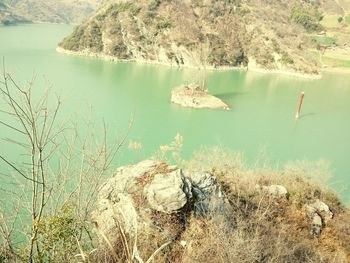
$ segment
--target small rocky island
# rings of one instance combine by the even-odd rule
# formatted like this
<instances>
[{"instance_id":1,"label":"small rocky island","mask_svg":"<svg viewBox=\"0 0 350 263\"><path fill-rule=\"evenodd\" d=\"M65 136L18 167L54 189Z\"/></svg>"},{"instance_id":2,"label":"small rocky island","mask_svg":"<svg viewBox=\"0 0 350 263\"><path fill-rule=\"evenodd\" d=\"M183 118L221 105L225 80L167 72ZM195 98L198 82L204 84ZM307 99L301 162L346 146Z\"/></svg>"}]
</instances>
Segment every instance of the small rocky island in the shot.
<instances>
[{"instance_id":1,"label":"small rocky island","mask_svg":"<svg viewBox=\"0 0 350 263\"><path fill-rule=\"evenodd\" d=\"M199 85L195 84L190 84L188 85L182 85L177 87L172 91L171 102L180 105L184 107L196 108L201 109L205 108L212 109L222 109L229 110L229 106L218 98L212 95L208 94L208 92L202 89Z\"/></svg>"}]
</instances>

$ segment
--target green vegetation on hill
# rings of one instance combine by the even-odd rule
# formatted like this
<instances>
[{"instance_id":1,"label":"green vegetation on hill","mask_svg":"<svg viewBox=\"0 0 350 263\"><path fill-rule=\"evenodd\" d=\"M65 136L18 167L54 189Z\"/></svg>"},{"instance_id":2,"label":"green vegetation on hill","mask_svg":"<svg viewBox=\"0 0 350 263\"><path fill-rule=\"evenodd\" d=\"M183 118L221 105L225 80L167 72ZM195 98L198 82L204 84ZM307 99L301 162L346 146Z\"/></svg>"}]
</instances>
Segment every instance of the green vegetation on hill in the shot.
<instances>
[{"instance_id":1,"label":"green vegetation on hill","mask_svg":"<svg viewBox=\"0 0 350 263\"><path fill-rule=\"evenodd\" d=\"M339 71L349 71L350 59L350 51L349 18L349 3L346 1L328 1L324 3L321 1L322 12L322 19L320 22L324 29L320 32L315 32L311 33L307 36L310 40L310 44L308 47L310 52L317 61L323 70ZM316 53L315 49L320 51ZM320 15L316 14L316 18ZM318 21L315 18L314 21Z\"/></svg>"},{"instance_id":2,"label":"green vegetation on hill","mask_svg":"<svg viewBox=\"0 0 350 263\"><path fill-rule=\"evenodd\" d=\"M345 20L346 24L350 25L350 15L347 15L345 18Z\"/></svg>"},{"instance_id":3,"label":"green vegetation on hill","mask_svg":"<svg viewBox=\"0 0 350 263\"><path fill-rule=\"evenodd\" d=\"M311 32L319 31L324 28L319 24L322 17L320 9L317 5L298 0L292 0L288 2L276 1L270 1L261 6L259 1L228 0L188 1L181 1L143 0L124 2L105 1L101 8L84 23L77 27L72 34L64 39L60 44L62 48L78 52L82 51L115 57L119 59L144 60L174 65L200 67L206 66L219 67L249 66L249 62L255 61L258 67L266 69L290 69L305 73L317 73L317 63L305 52L312 43L306 36Z\"/></svg>"},{"instance_id":4,"label":"green vegetation on hill","mask_svg":"<svg viewBox=\"0 0 350 263\"><path fill-rule=\"evenodd\" d=\"M320 45L328 47L332 46L336 44L337 40L335 37L318 36L312 36L312 41L313 41L317 44L315 45Z\"/></svg>"},{"instance_id":5,"label":"green vegetation on hill","mask_svg":"<svg viewBox=\"0 0 350 263\"><path fill-rule=\"evenodd\" d=\"M77 51L81 47L81 43L84 43L85 47L94 52L99 52L102 50L103 46L102 39L102 35L100 29L96 24L92 24L87 30L79 26L75 28L74 32L71 37L72 38L67 39L66 44L66 48L70 50Z\"/></svg>"},{"instance_id":6,"label":"green vegetation on hill","mask_svg":"<svg viewBox=\"0 0 350 263\"><path fill-rule=\"evenodd\" d=\"M324 29L321 25L320 22L323 18L321 14L316 8L312 7L308 7L304 5L296 4L298 5L293 6L290 16L293 21L301 25L308 31L320 31Z\"/></svg>"},{"instance_id":7,"label":"green vegetation on hill","mask_svg":"<svg viewBox=\"0 0 350 263\"><path fill-rule=\"evenodd\" d=\"M342 59L330 56L331 55L324 55L326 56L322 56L322 62L323 64L328 66L329 67L344 69L350 69L350 60L348 59Z\"/></svg>"}]
</instances>

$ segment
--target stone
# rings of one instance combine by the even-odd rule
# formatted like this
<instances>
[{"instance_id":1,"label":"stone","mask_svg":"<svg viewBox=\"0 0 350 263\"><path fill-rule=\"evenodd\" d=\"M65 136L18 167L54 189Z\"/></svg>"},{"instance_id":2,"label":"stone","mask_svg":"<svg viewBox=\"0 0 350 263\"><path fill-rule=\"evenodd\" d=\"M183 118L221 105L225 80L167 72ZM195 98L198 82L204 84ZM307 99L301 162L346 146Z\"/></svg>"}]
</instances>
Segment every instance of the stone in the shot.
<instances>
[{"instance_id":1,"label":"stone","mask_svg":"<svg viewBox=\"0 0 350 263\"><path fill-rule=\"evenodd\" d=\"M182 247L186 247L187 243L186 241L182 240L181 239L180 244Z\"/></svg>"},{"instance_id":2,"label":"stone","mask_svg":"<svg viewBox=\"0 0 350 263\"><path fill-rule=\"evenodd\" d=\"M157 211L167 213L171 213L179 210L185 206L188 200L188 195L190 194L188 190L191 186L187 184L190 184L184 178L180 170L176 170L168 175L160 174L156 174L152 182L145 188L145 192L148 201L151 208Z\"/></svg>"},{"instance_id":3,"label":"stone","mask_svg":"<svg viewBox=\"0 0 350 263\"><path fill-rule=\"evenodd\" d=\"M225 200L222 195L221 188L217 182L216 177L208 173L198 172L194 171L196 172L186 173L185 172L185 176L191 181L192 185L192 190L194 197L196 201L194 205L194 209L196 213L201 215L207 217L216 212L225 210Z\"/></svg>"},{"instance_id":4,"label":"stone","mask_svg":"<svg viewBox=\"0 0 350 263\"><path fill-rule=\"evenodd\" d=\"M261 190L268 193L268 194L272 195L276 197L279 197L288 198L288 194L289 195L287 190L284 186L280 185L276 185L264 186L257 185L256 188L256 189Z\"/></svg>"},{"instance_id":5,"label":"stone","mask_svg":"<svg viewBox=\"0 0 350 263\"><path fill-rule=\"evenodd\" d=\"M306 212L307 216L311 219L311 231L310 231L313 236L319 236L321 233L323 226L327 224L333 217L333 214L330 210L329 206L323 202L319 200L317 200L314 202L306 205Z\"/></svg>"},{"instance_id":6,"label":"stone","mask_svg":"<svg viewBox=\"0 0 350 263\"><path fill-rule=\"evenodd\" d=\"M127 191L128 192L132 191L132 188L135 187L136 179L142 177L147 173L153 170L162 163L151 160L146 160L136 165L128 166L121 167L117 169L112 178L111 178L105 183L104 183L99 192L99 198L105 198L113 200L117 194Z\"/></svg>"},{"instance_id":7,"label":"stone","mask_svg":"<svg viewBox=\"0 0 350 263\"><path fill-rule=\"evenodd\" d=\"M310 234L314 236L319 236L321 234L322 228L322 219L318 214L314 214L312 218L311 229Z\"/></svg>"},{"instance_id":8,"label":"stone","mask_svg":"<svg viewBox=\"0 0 350 263\"><path fill-rule=\"evenodd\" d=\"M333 214L330 209L328 205L321 201L320 200L316 200L316 201L310 204L306 205L307 213L309 217L313 217L315 214L319 214L321 217L324 223L326 224L333 218Z\"/></svg>"},{"instance_id":9,"label":"stone","mask_svg":"<svg viewBox=\"0 0 350 263\"><path fill-rule=\"evenodd\" d=\"M221 187L218 183L215 176L209 173L183 171L175 166L171 166L159 161L147 160L134 165L130 165L118 168L112 177L105 182L99 192L97 206L91 216L96 226L96 231L99 237L101 249L107 249L105 238L107 237L112 244L120 242L118 227L120 226L131 241L136 240L148 243L148 238L154 238L158 241L173 242L181 237L181 233L186 229L186 223L191 215L195 215L210 218L213 213L222 215L221 217L216 216L217 220L225 220L225 215L234 211L221 192Z\"/></svg>"},{"instance_id":10,"label":"stone","mask_svg":"<svg viewBox=\"0 0 350 263\"><path fill-rule=\"evenodd\" d=\"M210 174L211 173L201 172L196 171L194 172L184 174L191 180L191 181L196 188L203 192L213 192L216 188L218 186L216 181L216 177Z\"/></svg>"},{"instance_id":11,"label":"stone","mask_svg":"<svg viewBox=\"0 0 350 263\"><path fill-rule=\"evenodd\" d=\"M313 203L307 206L314 209L317 213L321 214L322 217L325 223L326 223L333 218L333 214L330 209L328 205L323 202L319 200L318 200Z\"/></svg>"}]
</instances>

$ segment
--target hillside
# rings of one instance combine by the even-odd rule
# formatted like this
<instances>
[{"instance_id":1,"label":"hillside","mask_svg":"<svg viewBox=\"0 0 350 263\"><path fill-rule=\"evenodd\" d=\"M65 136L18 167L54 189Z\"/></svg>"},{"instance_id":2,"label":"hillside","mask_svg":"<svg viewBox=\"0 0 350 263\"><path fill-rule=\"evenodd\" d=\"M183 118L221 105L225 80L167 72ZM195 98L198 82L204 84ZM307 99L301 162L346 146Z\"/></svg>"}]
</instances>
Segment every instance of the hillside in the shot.
<instances>
[{"instance_id":1,"label":"hillside","mask_svg":"<svg viewBox=\"0 0 350 263\"><path fill-rule=\"evenodd\" d=\"M264 263L303 263L307 262L328 263L348 263L350 259L349 228L349 210L343 206L332 192L305 179L318 170L301 172L301 167L289 167L281 174L265 170L245 171L226 153L216 148L199 154L197 159L190 161L191 170L183 170L159 161L149 160L119 168L112 177L108 179L99 192L96 210L91 215L99 238L98 257L109 262L143 262L139 258L146 260L151 254L155 255L154 262L174 262L191 263L195 262L212 263L226 262L245 263L259 262Z\"/></svg>"},{"instance_id":2,"label":"hillside","mask_svg":"<svg viewBox=\"0 0 350 263\"><path fill-rule=\"evenodd\" d=\"M318 74L320 64L314 56L306 51L316 46L315 42L310 38L310 34L318 34L326 29L321 23L325 11L344 16L349 5L348 1L302 1L298 0L284 1L270 1L224 0L216 1L212 0L200 1L193 0L181 1L145 0L141 1L104 1L101 8L86 22L76 28L73 33L60 44L61 48L77 54L94 55L111 58L153 62L172 65L198 67L239 67L243 66L252 69L258 69L278 71L284 70L310 74Z\"/></svg>"},{"instance_id":3,"label":"hillside","mask_svg":"<svg viewBox=\"0 0 350 263\"><path fill-rule=\"evenodd\" d=\"M265 168L248 168L240 155L233 154L217 147L197 151L191 161L182 161L183 168L167 163L166 159L158 160L151 159L120 167L112 172L105 182L99 181L94 172L83 176L84 180L90 178L82 186L82 196L72 193L70 199L52 212L47 212L38 225L38 237L36 242L40 245L41 253L33 252L33 262L142 262L217 263L221 262L250 263L254 262L265 263L350 263L350 211L339 199L335 193L321 184L330 173L322 163L307 163L299 162L287 164L281 171ZM17 245L9 239L0 244L0 262L29 262L26 247L12 248ZM71 179L77 175L73 173Z\"/></svg>"},{"instance_id":4,"label":"hillside","mask_svg":"<svg viewBox=\"0 0 350 263\"><path fill-rule=\"evenodd\" d=\"M79 23L93 12L97 7L99 0L80 0L76 1L72 0L17 0L13 1L9 0L2 0L0 3L0 19L3 24L6 24L30 21L35 22L65 23Z\"/></svg>"},{"instance_id":5,"label":"hillside","mask_svg":"<svg viewBox=\"0 0 350 263\"><path fill-rule=\"evenodd\" d=\"M29 21L15 14L12 11L10 7L6 2L0 1L0 24L7 25L15 23L28 22L30 22Z\"/></svg>"}]
</instances>

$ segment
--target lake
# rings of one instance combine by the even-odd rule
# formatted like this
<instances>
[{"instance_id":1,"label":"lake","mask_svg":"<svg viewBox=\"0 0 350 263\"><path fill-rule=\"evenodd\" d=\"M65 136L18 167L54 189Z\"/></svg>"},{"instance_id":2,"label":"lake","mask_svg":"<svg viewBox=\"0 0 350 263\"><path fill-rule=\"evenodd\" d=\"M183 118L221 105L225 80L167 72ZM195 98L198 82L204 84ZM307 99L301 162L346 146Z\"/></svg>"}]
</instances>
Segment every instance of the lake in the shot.
<instances>
[{"instance_id":1,"label":"lake","mask_svg":"<svg viewBox=\"0 0 350 263\"><path fill-rule=\"evenodd\" d=\"M324 159L329 161L334 176L328 184L340 193L343 200L348 200L350 196L350 189L343 190L350 183L350 75L340 74L325 74L321 80L309 80L275 74L265 74L241 71L212 71L207 73L207 87L211 93L221 98L230 105L231 111L196 110L181 108L170 103L170 93L172 88L184 82L190 82L196 79L198 72L192 69L180 69L163 66L124 63L120 64L91 58L69 56L57 53L55 49L58 43L72 31L72 27L65 25L34 24L6 27L0 27L0 56L5 57L7 70L22 84L36 75L38 88L43 90L46 85L52 86L51 91L61 95L63 103L61 117L71 116L81 122L89 118L100 125L104 119L109 130L116 133L125 131L132 115L133 125L128 139L141 143L143 148L136 153L125 146L117 157L116 164L133 163L154 154L159 147L172 141L177 133L181 134L184 140L183 153L184 158L190 158L193 152L203 146L219 145L236 152L242 152L249 163L253 163L263 153L272 164L281 166L288 161L303 160L315 161ZM296 121L295 117L300 91L306 92L300 120ZM16 159L17 152L1 141L0 146L1 153ZM8 129L0 127L1 137L10 137L11 133ZM0 164L0 170L5 171L4 165Z\"/></svg>"}]
</instances>

